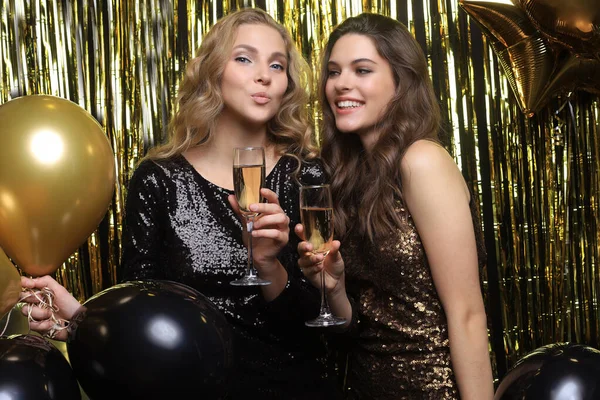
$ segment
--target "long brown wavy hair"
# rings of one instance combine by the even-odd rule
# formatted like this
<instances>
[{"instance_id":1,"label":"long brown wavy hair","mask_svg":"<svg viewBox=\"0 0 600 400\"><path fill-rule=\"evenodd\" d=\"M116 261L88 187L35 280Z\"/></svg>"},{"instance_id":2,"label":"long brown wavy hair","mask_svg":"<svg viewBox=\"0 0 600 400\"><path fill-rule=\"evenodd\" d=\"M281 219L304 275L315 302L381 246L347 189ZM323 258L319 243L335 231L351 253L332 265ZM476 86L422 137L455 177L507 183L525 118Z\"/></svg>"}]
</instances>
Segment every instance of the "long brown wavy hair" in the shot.
<instances>
[{"instance_id":1,"label":"long brown wavy hair","mask_svg":"<svg viewBox=\"0 0 600 400\"><path fill-rule=\"evenodd\" d=\"M423 139L439 142L438 135L440 128L440 110L432 85L425 56L419 44L403 24L391 18L376 14L365 13L358 16L347 19L332 32L323 56L319 86L321 104L323 109L322 132L322 160L331 179L331 188L334 201L335 223L336 232L341 237L355 229L372 240L397 228L404 229L403 217L395 211L397 199L403 204L400 162L407 148L416 141ZM327 64L334 46L341 37L348 34L359 34L371 38L378 52L391 66L396 87L395 94L376 127L379 133L378 141L368 153L364 150L358 135L337 131L333 112L326 99L325 89L328 77Z\"/></svg>"},{"instance_id":2,"label":"long brown wavy hair","mask_svg":"<svg viewBox=\"0 0 600 400\"><path fill-rule=\"evenodd\" d=\"M311 72L309 66L297 49L286 28L279 24L267 13L259 9L248 8L236 11L220 19L205 36L195 57L188 62L185 75L179 87L175 114L169 125L167 142L150 150L145 158L154 159L165 159L181 154L191 147L206 144L214 134L216 121L224 106L221 90L221 79L235 41L238 27L245 24L254 25L263 25L274 28L281 35L287 51L288 65L287 73L288 85L279 111L268 124L267 129L268 141L274 145L279 154L288 154L306 159L315 158L318 153L313 142L311 124L307 107L309 103L309 90L311 82Z\"/></svg>"}]
</instances>

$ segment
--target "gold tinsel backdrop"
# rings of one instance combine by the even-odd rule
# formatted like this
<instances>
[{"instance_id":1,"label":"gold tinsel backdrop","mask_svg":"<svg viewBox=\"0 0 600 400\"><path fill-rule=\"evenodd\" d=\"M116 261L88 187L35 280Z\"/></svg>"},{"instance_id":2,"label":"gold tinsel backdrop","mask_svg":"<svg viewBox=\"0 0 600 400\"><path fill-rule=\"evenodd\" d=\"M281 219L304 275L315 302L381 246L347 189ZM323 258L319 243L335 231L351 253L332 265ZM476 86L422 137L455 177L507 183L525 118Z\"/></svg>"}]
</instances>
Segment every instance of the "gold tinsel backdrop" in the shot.
<instances>
[{"instance_id":1,"label":"gold tinsel backdrop","mask_svg":"<svg viewBox=\"0 0 600 400\"><path fill-rule=\"evenodd\" d=\"M287 27L316 72L319 55L329 31L344 18L364 12L375 12L394 17L409 26L428 57L432 79L444 112L446 144L478 198L488 254L488 266L483 272L486 305L490 320L490 347L497 378L525 353L540 346L559 341L575 341L598 347L600 336L598 249L600 232L598 161L599 97L577 90L568 98L556 95L532 118L525 117L489 40L454 0L335 0L327 3L311 0L216 1L178 0L2 0L0 12L0 104L25 95L48 94L66 98L84 107L101 123L113 147L117 173L115 196L103 221L87 241L56 273L56 277L82 301L116 283L115 271L120 259L121 222L128 180L135 165L148 148L163 139L184 66L214 22L229 11L248 6L261 7ZM310 105L318 118L317 103Z\"/></svg>"}]
</instances>

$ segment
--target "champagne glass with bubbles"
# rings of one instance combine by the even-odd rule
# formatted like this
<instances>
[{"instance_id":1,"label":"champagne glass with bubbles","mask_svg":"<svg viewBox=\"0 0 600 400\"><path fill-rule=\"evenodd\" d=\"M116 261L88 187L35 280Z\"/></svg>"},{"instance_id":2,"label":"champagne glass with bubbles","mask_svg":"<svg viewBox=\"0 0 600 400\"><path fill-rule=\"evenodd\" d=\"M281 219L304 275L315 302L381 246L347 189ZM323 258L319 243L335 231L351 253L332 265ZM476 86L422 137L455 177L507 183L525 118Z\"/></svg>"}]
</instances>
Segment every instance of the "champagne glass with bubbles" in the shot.
<instances>
[{"instance_id":1,"label":"champagne glass with bubbles","mask_svg":"<svg viewBox=\"0 0 600 400\"><path fill-rule=\"evenodd\" d=\"M329 253L333 239L334 228L333 221L333 210L331 194L329 185L317 185L313 186L302 186L300 189L300 198L301 220L304 227L304 232L305 238L313 247L312 254L323 254L324 258ZM305 323L308 327L322 327L342 325L347 321L343 318L336 317L332 314L327 303L325 287L325 270L320 271L321 285L321 302L320 313L318 317Z\"/></svg>"},{"instance_id":2,"label":"champagne glass with bubbles","mask_svg":"<svg viewBox=\"0 0 600 400\"><path fill-rule=\"evenodd\" d=\"M242 278L232 281L230 285L241 286L259 286L271 284L269 280L262 279L258 277L253 264L252 239L253 223L258 214L248 209L251 204L261 203L263 200L260 190L264 186L265 180L265 155L264 148L260 147L249 147L245 148L235 148L233 166L234 190L237 201L245 222L248 235L248 252L247 269L245 274Z\"/></svg>"}]
</instances>

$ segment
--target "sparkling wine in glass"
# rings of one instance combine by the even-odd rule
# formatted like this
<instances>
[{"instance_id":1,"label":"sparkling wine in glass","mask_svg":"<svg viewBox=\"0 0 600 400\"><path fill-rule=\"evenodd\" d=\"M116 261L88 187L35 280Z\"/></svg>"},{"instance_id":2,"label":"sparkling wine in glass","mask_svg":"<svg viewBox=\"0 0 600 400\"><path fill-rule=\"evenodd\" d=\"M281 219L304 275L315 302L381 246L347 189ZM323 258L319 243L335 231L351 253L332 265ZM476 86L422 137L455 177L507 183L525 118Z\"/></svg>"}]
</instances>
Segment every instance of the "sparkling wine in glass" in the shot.
<instances>
[{"instance_id":1,"label":"sparkling wine in glass","mask_svg":"<svg viewBox=\"0 0 600 400\"><path fill-rule=\"evenodd\" d=\"M264 148L260 147L249 147L245 148L235 148L233 166L234 190L237 201L244 218L248 235L248 252L247 269L245 275L241 278L237 280L231 281L231 285L240 286L258 286L267 285L271 283L270 281L260 278L257 274L253 264L252 241L252 233L254 221L258 213L249 210L249 205L254 204L261 203L263 199L260 193L260 189L264 187L265 179L265 157Z\"/></svg>"},{"instance_id":2,"label":"sparkling wine in glass","mask_svg":"<svg viewBox=\"0 0 600 400\"><path fill-rule=\"evenodd\" d=\"M333 223L333 209L330 189L329 185L318 185L314 186L302 186L300 189L300 199L301 221L304 227L304 231L305 239L313 245L313 254L323 254L324 257L329 253L333 239L334 228ZM327 303L325 285L325 272L321 271L320 275L321 281L321 303L320 312L318 317L304 323L310 327L324 327L342 325L347 321L343 318L336 317L332 314Z\"/></svg>"}]
</instances>

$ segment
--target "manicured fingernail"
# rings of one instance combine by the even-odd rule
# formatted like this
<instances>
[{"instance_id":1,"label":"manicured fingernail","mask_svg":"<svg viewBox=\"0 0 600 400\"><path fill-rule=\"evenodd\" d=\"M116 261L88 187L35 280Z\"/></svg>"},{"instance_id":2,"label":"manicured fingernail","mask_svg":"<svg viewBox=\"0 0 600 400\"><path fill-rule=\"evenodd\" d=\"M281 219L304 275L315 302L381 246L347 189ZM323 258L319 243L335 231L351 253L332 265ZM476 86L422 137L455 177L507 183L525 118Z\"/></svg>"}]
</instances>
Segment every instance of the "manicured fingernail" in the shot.
<instances>
[{"instance_id":1,"label":"manicured fingernail","mask_svg":"<svg viewBox=\"0 0 600 400\"><path fill-rule=\"evenodd\" d=\"M249 207L251 211L257 211L258 209L258 205L254 204L251 204Z\"/></svg>"}]
</instances>

